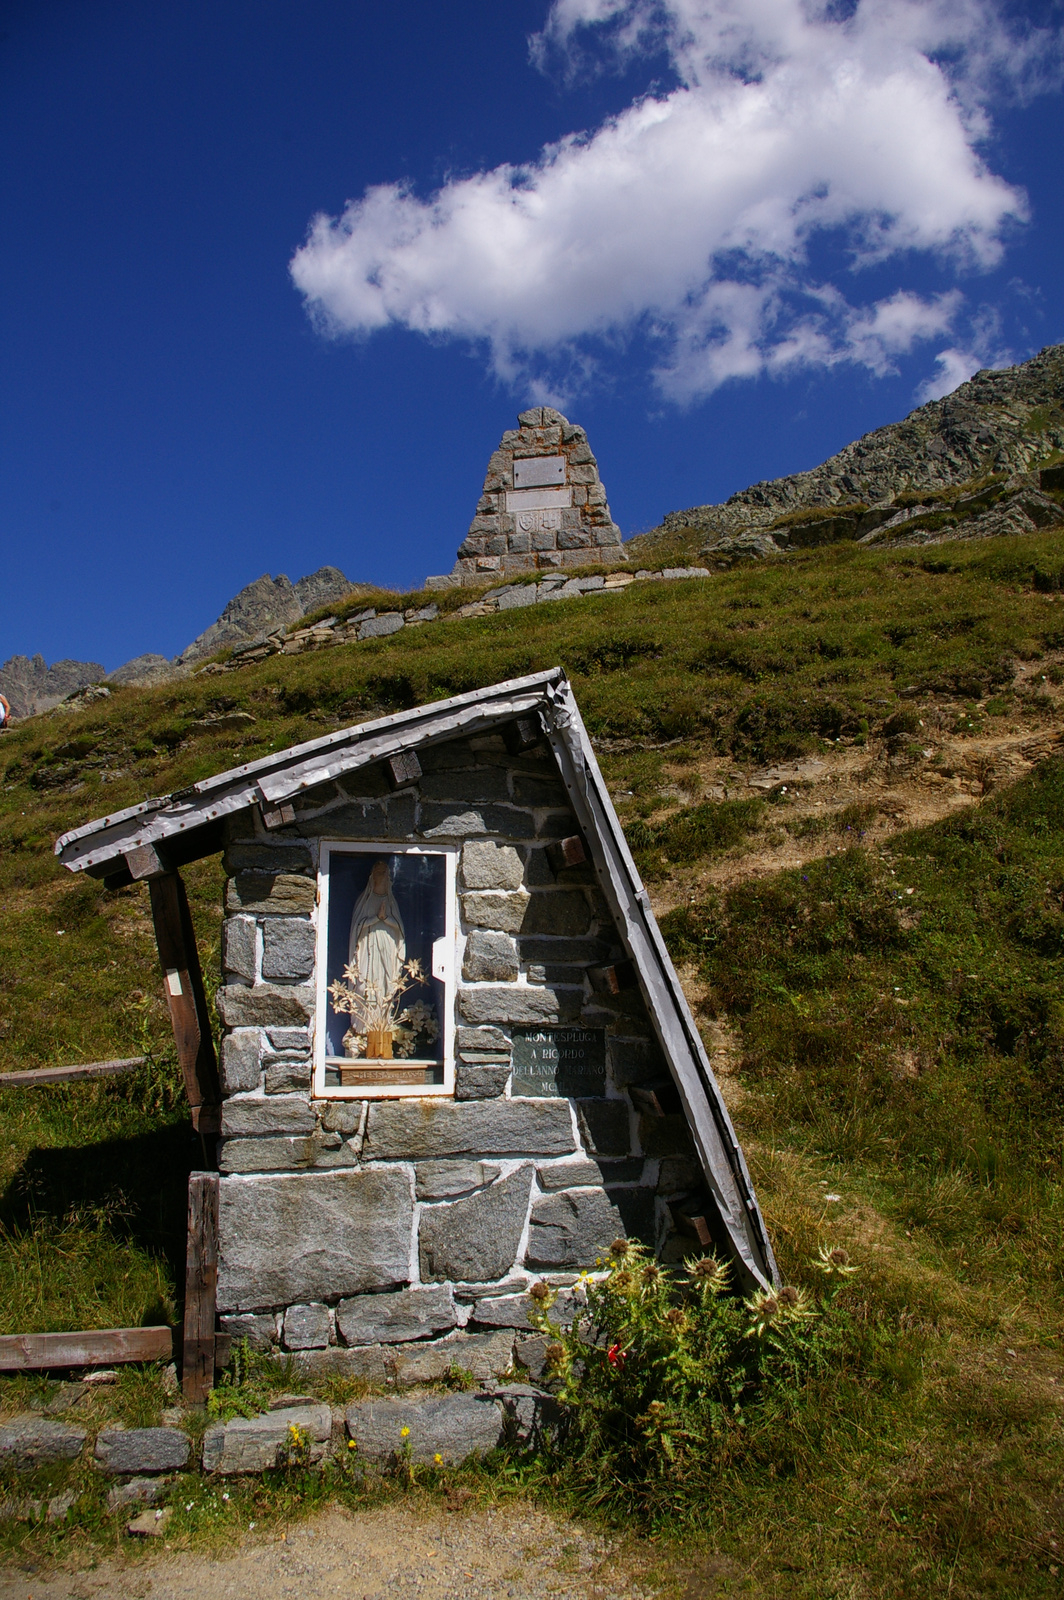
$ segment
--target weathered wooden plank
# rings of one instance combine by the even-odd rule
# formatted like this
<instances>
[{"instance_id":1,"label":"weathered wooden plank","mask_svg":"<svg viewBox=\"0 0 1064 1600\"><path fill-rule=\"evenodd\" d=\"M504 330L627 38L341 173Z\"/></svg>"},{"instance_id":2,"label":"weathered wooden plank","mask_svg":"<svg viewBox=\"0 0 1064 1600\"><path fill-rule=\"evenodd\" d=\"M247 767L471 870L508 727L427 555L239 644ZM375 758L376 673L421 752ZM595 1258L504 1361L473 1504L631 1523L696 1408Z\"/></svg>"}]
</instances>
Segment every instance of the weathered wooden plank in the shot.
<instances>
[{"instance_id":1,"label":"weathered wooden plank","mask_svg":"<svg viewBox=\"0 0 1064 1600\"><path fill-rule=\"evenodd\" d=\"M173 1350L172 1329L163 1325L142 1328L78 1331L0 1336L0 1371L20 1371L105 1366L124 1363L171 1360Z\"/></svg>"},{"instance_id":2,"label":"weathered wooden plank","mask_svg":"<svg viewBox=\"0 0 1064 1600\"><path fill-rule=\"evenodd\" d=\"M187 1243L182 1366L182 1389L189 1404L203 1405L213 1385L215 1365L215 1318L218 1258L218 1211L219 1179L216 1173L194 1172L189 1177Z\"/></svg>"},{"instance_id":3,"label":"weathered wooden plank","mask_svg":"<svg viewBox=\"0 0 1064 1600\"><path fill-rule=\"evenodd\" d=\"M148 880L156 939L177 1051L195 1129L204 1134L219 1132L220 1125L220 1085L209 1014L192 922L183 882L176 871Z\"/></svg>"},{"instance_id":4,"label":"weathered wooden plank","mask_svg":"<svg viewBox=\"0 0 1064 1600\"><path fill-rule=\"evenodd\" d=\"M64 1066L0 1073L0 1088L10 1088L25 1087L85 1079L90 1079L129 1072L145 1062L142 1056L77 1065Z\"/></svg>"}]
</instances>

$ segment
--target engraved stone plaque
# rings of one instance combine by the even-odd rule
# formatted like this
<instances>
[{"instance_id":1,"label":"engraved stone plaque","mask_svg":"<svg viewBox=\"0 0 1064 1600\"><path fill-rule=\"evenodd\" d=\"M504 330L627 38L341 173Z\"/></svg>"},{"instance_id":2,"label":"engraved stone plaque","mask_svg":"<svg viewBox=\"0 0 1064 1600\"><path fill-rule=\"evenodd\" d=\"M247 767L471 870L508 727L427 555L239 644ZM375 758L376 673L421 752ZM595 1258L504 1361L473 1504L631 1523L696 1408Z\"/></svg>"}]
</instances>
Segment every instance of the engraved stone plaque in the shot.
<instances>
[{"instance_id":1,"label":"engraved stone plaque","mask_svg":"<svg viewBox=\"0 0 1064 1600\"><path fill-rule=\"evenodd\" d=\"M516 489L564 485L566 461L562 455L514 460L513 466L513 484Z\"/></svg>"},{"instance_id":2,"label":"engraved stone plaque","mask_svg":"<svg viewBox=\"0 0 1064 1600\"><path fill-rule=\"evenodd\" d=\"M540 1028L515 1028L512 1035L512 1095L535 1097L601 1097L606 1091L605 1030L600 1028L548 1027Z\"/></svg>"},{"instance_id":3,"label":"engraved stone plaque","mask_svg":"<svg viewBox=\"0 0 1064 1600\"><path fill-rule=\"evenodd\" d=\"M572 488L547 488L511 490L506 492L506 512L515 513L528 510L567 508L572 504Z\"/></svg>"}]
</instances>

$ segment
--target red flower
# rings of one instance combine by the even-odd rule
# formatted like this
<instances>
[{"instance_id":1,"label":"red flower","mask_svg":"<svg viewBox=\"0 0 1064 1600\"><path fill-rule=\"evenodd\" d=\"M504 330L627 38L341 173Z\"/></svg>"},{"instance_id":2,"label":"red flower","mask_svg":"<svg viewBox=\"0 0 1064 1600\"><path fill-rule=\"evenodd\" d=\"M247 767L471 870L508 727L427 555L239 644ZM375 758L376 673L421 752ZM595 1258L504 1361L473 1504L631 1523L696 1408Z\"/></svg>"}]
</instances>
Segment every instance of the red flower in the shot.
<instances>
[{"instance_id":1,"label":"red flower","mask_svg":"<svg viewBox=\"0 0 1064 1600\"><path fill-rule=\"evenodd\" d=\"M613 1366L622 1366L626 1358L626 1354L619 1343L615 1343L607 1348L607 1360Z\"/></svg>"}]
</instances>

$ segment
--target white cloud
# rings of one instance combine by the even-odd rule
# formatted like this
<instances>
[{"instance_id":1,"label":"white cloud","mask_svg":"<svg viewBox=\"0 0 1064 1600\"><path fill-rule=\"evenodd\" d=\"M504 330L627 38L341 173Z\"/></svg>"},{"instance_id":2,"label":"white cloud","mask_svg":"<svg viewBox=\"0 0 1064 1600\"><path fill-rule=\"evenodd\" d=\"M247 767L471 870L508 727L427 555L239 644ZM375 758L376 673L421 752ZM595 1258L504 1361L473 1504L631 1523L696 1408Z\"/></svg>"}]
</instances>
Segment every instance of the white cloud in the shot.
<instances>
[{"instance_id":1,"label":"white cloud","mask_svg":"<svg viewBox=\"0 0 1064 1600\"><path fill-rule=\"evenodd\" d=\"M728 378L846 359L885 372L893 356L946 329L960 307L956 293L925 300L902 291L868 308L851 308L838 290L817 284L807 263L810 243L826 232L845 241L852 267L920 254L967 267L995 264L1006 226L1027 214L1024 195L990 170L977 148L987 129L986 86L1012 70L1016 85L1028 80L1035 53L1030 38L1011 39L990 0L859 0L846 19L820 0L558 0L532 50L537 63L573 71L583 63L666 48L679 83L670 92L641 99L596 129L549 146L528 166L504 166L449 182L424 201L397 183L373 187L336 217L318 216L291 264L292 276L323 331L364 337L389 324L484 345L497 375L545 393L558 369L585 370L594 341L649 330L662 352L657 371L662 390L680 401L704 394Z\"/></svg>"}]
</instances>

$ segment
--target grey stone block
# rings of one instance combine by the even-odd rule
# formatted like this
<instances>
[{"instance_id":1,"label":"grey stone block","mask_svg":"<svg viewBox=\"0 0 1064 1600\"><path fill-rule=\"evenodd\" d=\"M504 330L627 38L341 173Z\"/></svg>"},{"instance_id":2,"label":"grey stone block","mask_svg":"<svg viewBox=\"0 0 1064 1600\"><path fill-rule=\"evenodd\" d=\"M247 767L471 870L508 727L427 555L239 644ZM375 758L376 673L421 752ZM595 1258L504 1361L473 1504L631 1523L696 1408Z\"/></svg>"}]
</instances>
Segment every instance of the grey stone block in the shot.
<instances>
[{"instance_id":1,"label":"grey stone block","mask_svg":"<svg viewBox=\"0 0 1064 1600\"><path fill-rule=\"evenodd\" d=\"M508 1059L505 1063L489 1064L475 1064L459 1061L456 1066L455 1077L455 1100L465 1102L492 1099L503 1095L511 1074L511 1066Z\"/></svg>"},{"instance_id":2,"label":"grey stone block","mask_svg":"<svg viewBox=\"0 0 1064 1600\"><path fill-rule=\"evenodd\" d=\"M523 878L523 863L518 851L511 846L498 844L488 840L468 840L463 847L461 857L461 879L466 889L486 889L515 890L521 886Z\"/></svg>"},{"instance_id":3,"label":"grey stone block","mask_svg":"<svg viewBox=\"0 0 1064 1600\"><path fill-rule=\"evenodd\" d=\"M418 1162L416 1169L416 1195L418 1199L425 1200L448 1198L469 1192L493 1180L498 1173L498 1168L486 1166L478 1161L430 1161Z\"/></svg>"},{"instance_id":4,"label":"grey stone block","mask_svg":"<svg viewBox=\"0 0 1064 1600\"><path fill-rule=\"evenodd\" d=\"M477 767L424 773L419 786L423 800L431 801L471 803L479 808L488 802L509 801L509 796L506 771L501 767Z\"/></svg>"},{"instance_id":5,"label":"grey stone block","mask_svg":"<svg viewBox=\"0 0 1064 1600\"><path fill-rule=\"evenodd\" d=\"M352 1167L357 1163L357 1154L343 1142L339 1135L318 1133L304 1136L230 1139L223 1142L220 1157L220 1171L230 1174L244 1174L278 1172L298 1172Z\"/></svg>"},{"instance_id":6,"label":"grey stone block","mask_svg":"<svg viewBox=\"0 0 1064 1600\"><path fill-rule=\"evenodd\" d=\"M578 1119L585 1148L593 1155L622 1157L630 1154L631 1146L628 1101L593 1098L576 1100Z\"/></svg>"},{"instance_id":7,"label":"grey stone block","mask_svg":"<svg viewBox=\"0 0 1064 1600\"><path fill-rule=\"evenodd\" d=\"M530 1330L528 1312L534 1303L528 1294L486 1297L476 1302L472 1319L478 1325L509 1327L526 1332ZM549 1313L551 1320L563 1326L571 1326L580 1308L571 1288L560 1288Z\"/></svg>"},{"instance_id":8,"label":"grey stone block","mask_svg":"<svg viewBox=\"0 0 1064 1600\"><path fill-rule=\"evenodd\" d=\"M50 1420L30 1412L16 1416L0 1426L0 1470L29 1471L61 1461L74 1459L81 1453L88 1430L69 1423Z\"/></svg>"},{"instance_id":9,"label":"grey stone block","mask_svg":"<svg viewBox=\"0 0 1064 1600\"><path fill-rule=\"evenodd\" d=\"M657 1187L657 1193L664 1195L677 1195L697 1188L703 1183L703 1176L700 1165L694 1156L672 1156L661 1159Z\"/></svg>"},{"instance_id":10,"label":"grey stone block","mask_svg":"<svg viewBox=\"0 0 1064 1600\"><path fill-rule=\"evenodd\" d=\"M468 926L492 929L507 933L517 933L521 928L529 901L529 894L474 892L461 895L462 918Z\"/></svg>"},{"instance_id":11,"label":"grey stone block","mask_svg":"<svg viewBox=\"0 0 1064 1600\"><path fill-rule=\"evenodd\" d=\"M287 1356L299 1381L317 1382L330 1378L358 1379L374 1383L384 1383L389 1376L382 1347L374 1345L366 1347L349 1348L334 1346L322 1349L294 1352Z\"/></svg>"},{"instance_id":12,"label":"grey stone block","mask_svg":"<svg viewBox=\"0 0 1064 1600\"><path fill-rule=\"evenodd\" d=\"M262 1352L269 1352L277 1341L277 1319L273 1313L267 1314L248 1314L224 1316L220 1319L224 1330L229 1333L235 1344L246 1340L250 1349Z\"/></svg>"},{"instance_id":13,"label":"grey stone block","mask_svg":"<svg viewBox=\"0 0 1064 1600\"><path fill-rule=\"evenodd\" d=\"M408 1281L414 1206L407 1173L379 1168L252 1178L223 1177L220 1183L218 1309L238 1311L397 1287Z\"/></svg>"},{"instance_id":14,"label":"grey stone block","mask_svg":"<svg viewBox=\"0 0 1064 1600\"><path fill-rule=\"evenodd\" d=\"M518 976L518 960L516 944L509 934L476 928L467 938L463 963L463 977L468 982L513 982Z\"/></svg>"},{"instance_id":15,"label":"grey stone block","mask_svg":"<svg viewBox=\"0 0 1064 1600\"><path fill-rule=\"evenodd\" d=\"M603 1180L601 1170L596 1162L588 1160L574 1161L541 1166L538 1170L538 1180L542 1188L552 1191L581 1186L600 1186Z\"/></svg>"},{"instance_id":16,"label":"grey stone block","mask_svg":"<svg viewBox=\"0 0 1064 1600\"><path fill-rule=\"evenodd\" d=\"M310 1033L304 1028L274 1027L267 1031L269 1043L274 1051L292 1053L298 1052L309 1053L310 1047Z\"/></svg>"},{"instance_id":17,"label":"grey stone block","mask_svg":"<svg viewBox=\"0 0 1064 1600\"><path fill-rule=\"evenodd\" d=\"M506 1329L480 1334L454 1333L442 1340L394 1347L391 1369L397 1383L442 1382L454 1367L470 1372L478 1382L499 1376L509 1370L512 1363L513 1331Z\"/></svg>"},{"instance_id":18,"label":"grey stone block","mask_svg":"<svg viewBox=\"0 0 1064 1600\"><path fill-rule=\"evenodd\" d=\"M134 1477L127 1482L113 1486L107 1493L107 1507L110 1512L115 1513L137 1506L145 1506L153 1504L166 1489L166 1481L158 1478L142 1477Z\"/></svg>"},{"instance_id":19,"label":"grey stone block","mask_svg":"<svg viewBox=\"0 0 1064 1600\"><path fill-rule=\"evenodd\" d=\"M401 613L386 613L379 616L367 619L359 626L358 635L360 640L377 637L386 637L402 629L404 625L404 619Z\"/></svg>"},{"instance_id":20,"label":"grey stone block","mask_svg":"<svg viewBox=\"0 0 1064 1600\"><path fill-rule=\"evenodd\" d=\"M239 873L228 882L226 892L226 909L231 912L243 912L253 915L278 915L307 914L314 910L317 890L312 879L297 873L281 872L249 872Z\"/></svg>"},{"instance_id":21,"label":"grey stone block","mask_svg":"<svg viewBox=\"0 0 1064 1600\"><path fill-rule=\"evenodd\" d=\"M545 987L528 987L509 984L459 989L459 1009L461 1017L468 1023L532 1024L575 1021L581 1012L582 991Z\"/></svg>"},{"instance_id":22,"label":"grey stone block","mask_svg":"<svg viewBox=\"0 0 1064 1600\"><path fill-rule=\"evenodd\" d=\"M328 834L333 837L355 839L404 838L413 833L416 817L414 796L408 792L402 792L392 797L386 804L353 802L342 805L326 813ZM325 831L322 819L302 824L304 831L317 835Z\"/></svg>"},{"instance_id":23,"label":"grey stone block","mask_svg":"<svg viewBox=\"0 0 1064 1600\"><path fill-rule=\"evenodd\" d=\"M188 1464L190 1453L190 1438L180 1429L164 1427L103 1430L98 1436L94 1452L95 1460L102 1470L111 1474L150 1474L180 1470Z\"/></svg>"},{"instance_id":24,"label":"grey stone block","mask_svg":"<svg viewBox=\"0 0 1064 1600\"><path fill-rule=\"evenodd\" d=\"M286 1350L291 1351L328 1348L331 1340L331 1320L328 1307L320 1303L290 1305L285 1312L283 1326L283 1339Z\"/></svg>"},{"instance_id":25,"label":"grey stone block","mask_svg":"<svg viewBox=\"0 0 1064 1600\"><path fill-rule=\"evenodd\" d=\"M224 986L217 991L216 1002L219 1016L226 1028L259 1027L305 1023L313 1016L315 999L313 987L309 986L276 987L262 983L253 987L239 986Z\"/></svg>"},{"instance_id":26,"label":"grey stone block","mask_svg":"<svg viewBox=\"0 0 1064 1600\"><path fill-rule=\"evenodd\" d=\"M495 1100L458 1105L439 1099L414 1101L371 1102L363 1155L365 1160L417 1160L455 1156L566 1154L576 1149L567 1100Z\"/></svg>"},{"instance_id":27,"label":"grey stone block","mask_svg":"<svg viewBox=\"0 0 1064 1600\"><path fill-rule=\"evenodd\" d=\"M228 1034L222 1041L220 1070L223 1093L229 1095L258 1089L261 1069L262 1033L258 1028L241 1028Z\"/></svg>"},{"instance_id":28,"label":"grey stone block","mask_svg":"<svg viewBox=\"0 0 1064 1600\"><path fill-rule=\"evenodd\" d=\"M625 1159L601 1159L599 1164L603 1177L603 1183L608 1187L612 1184L642 1184L645 1173L645 1166L641 1157Z\"/></svg>"},{"instance_id":29,"label":"grey stone block","mask_svg":"<svg viewBox=\"0 0 1064 1600\"><path fill-rule=\"evenodd\" d=\"M268 1095L280 1095L303 1092L309 1095L311 1084L311 1066L308 1059L295 1060L287 1058L278 1059L267 1056L265 1060L265 1073L264 1082L265 1090Z\"/></svg>"},{"instance_id":30,"label":"grey stone block","mask_svg":"<svg viewBox=\"0 0 1064 1600\"><path fill-rule=\"evenodd\" d=\"M319 1102L322 1128L327 1131L336 1132L346 1137L354 1136L360 1129L365 1102L355 1101L326 1100Z\"/></svg>"},{"instance_id":31,"label":"grey stone block","mask_svg":"<svg viewBox=\"0 0 1064 1600\"><path fill-rule=\"evenodd\" d=\"M457 1318L452 1289L448 1287L413 1288L394 1293L360 1296L340 1301L336 1313L337 1326L347 1345L363 1346L379 1343L395 1344L430 1337L455 1327Z\"/></svg>"},{"instance_id":32,"label":"grey stone block","mask_svg":"<svg viewBox=\"0 0 1064 1600\"><path fill-rule=\"evenodd\" d=\"M224 870L231 876L244 872L299 874L312 877L314 868L310 851L305 845L288 839L280 839L275 843L262 843L250 841L231 841L227 847L223 857Z\"/></svg>"},{"instance_id":33,"label":"grey stone block","mask_svg":"<svg viewBox=\"0 0 1064 1600\"><path fill-rule=\"evenodd\" d=\"M507 1034L495 1027L471 1028L460 1026L457 1030L457 1048L461 1051L486 1052L502 1052L510 1050L510 1040Z\"/></svg>"},{"instance_id":34,"label":"grey stone block","mask_svg":"<svg viewBox=\"0 0 1064 1600\"><path fill-rule=\"evenodd\" d=\"M644 1154L651 1157L662 1157L693 1154L694 1146L685 1117L679 1113L659 1117L644 1115L639 1117L639 1139Z\"/></svg>"},{"instance_id":35,"label":"grey stone block","mask_svg":"<svg viewBox=\"0 0 1064 1600\"><path fill-rule=\"evenodd\" d=\"M668 1070L661 1052L656 1042L646 1039L611 1037L608 1042L611 1071L615 1084L620 1088L639 1083L650 1082L668 1077Z\"/></svg>"},{"instance_id":36,"label":"grey stone block","mask_svg":"<svg viewBox=\"0 0 1064 1600\"><path fill-rule=\"evenodd\" d=\"M538 1380L543 1377L547 1366L547 1357L546 1352L549 1341L546 1336L536 1334L528 1338L518 1338L515 1345L515 1362L526 1370L531 1378Z\"/></svg>"},{"instance_id":37,"label":"grey stone block","mask_svg":"<svg viewBox=\"0 0 1064 1600\"><path fill-rule=\"evenodd\" d=\"M501 805L484 804L473 807L455 803L430 802L421 804L419 832L426 838L443 838L462 839L474 834L494 835L506 839L525 840L535 836L534 820L529 813Z\"/></svg>"},{"instance_id":38,"label":"grey stone block","mask_svg":"<svg viewBox=\"0 0 1064 1600\"><path fill-rule=\"evenodd\" d=\"M239 1418L207 1428L203 1443L203 1467L206 1472L222 1475L256 1473L283 1465L292 1458L304 1459L293 1436L294 1429L307 1443L306 1459L315 1462L323 1459L331 1436L332 1418L329 1406L321 1404L287 1408L249 1419Z\"/></svg>"},{"instance_id":39,"label":"grey stone block","mask_svg":"<svg viewBox=\"0 0 1064 1600\"><path fill-rule=\"evenodd\" d=\"M359 1456L370 1461L385 1461L407 1455L416 1462L431 1462L439 1455L447 1465L457 1464L471 1455L486 1453L500 1442L503 1424L502 1408L494 1401L460 1393L423 1399L392 1397L355 1402L346 1409L347 1432L357 1446Z\"/></svg>"},{"instance_id":40,"label":"grey stone block","mask_svg":"<svg viewBox=\"0 0 1064 1600\"><path fill-rule=\"evenodd\" d=\"M518 773L514 775L513 786L514 799L518 804L540 807L567 808L569 803L565 788L557 777L534 775L527 775ZM577 831L574 817L573 822L573 832Z\"/></svg>"},{"instance_id":41,"label":"grey stone block","mask_svg":"<svg viewBox=\"0 0 1064 1600\"><path fill-rule=\"evenodd\" d=\"M537 584L520 584L505 590L498 596L498 606L501 611L520 608L535 604L537 600ZM513 547L516 549L516 542Z\"/></svg>"},{"instance_id":42,"label":"grey stone block","mask_svg":"<svg viewBox=\"0 0 1064 1600\"><path fill-rule=\"evenodd\" d=\"M518 940L521 961L531 964L570 964L582 966L604 963L612 948L604 941L592 938L578 939L527 937L523 933Z\"/></svg>"},{"instance_id":43,"label":"grey stone block","mask_svg":"<svg viewBox=\"0 0 1064 1600\"><path fill-rule=\"evenodd\" d=\"M532 1166L526 1166L466 1199L426 1209L421 1216L418 1236L422 1279L485 1282L504 1277L514 1262L524 1227L533 1174Z\"/></svg>"},{"instance_id":44,"label":"grey stone block","mask_svg":"<svg viewBox=\"0 0 1064 1600\"><path fill-rule=\"evenodd\" d=\"M603 1191L582 1189L547 1196L533 1207L526 1260L528 1265L546 1268L590 1267L607 1253L611 1242L624 1232L620 1213Z\"/></svg>"},{"instance_id":45,"label":"grey stone block","mask_svg":"<svg viewBox=\"0 0 1064 1600\"><path fill-rule=\"evenodd\" d=\"M222 937L222 966L225 973L242 979L248 983L253 983L256 977L257 945L257 925L253 918L246 916L234 916L226 919L223 924Z\"/></svg>"},{"instance_id":46,"label":"grey stone block","mask_svg":"<svg viewBox=\"0 0 1064 1600\"><path fill-rule=\"evenodd\" d=\"M270 1098L252 1097L231 1099L224 1104L222 1118L222 1134L226 1137L243 1137L282 1134L310 1134L316 1130L316 1118L308 1100L295 1096L288 1098Z\"/></svg>"},{"instance_id":47,"label":"grey stone block","mask_svg":"<svg viewBox=\"0 0 1064 1600\"><path fill-rule=\"evenodd\" d=\"M624 1233L629 1238L638 1240L653 1249L657 1241L657 1213L654 1191L647 1188L620 1188L607 1191L609 1200L617 1207L622 1220Z\"/></svg>"},{"instance_id":48,"label":"grey stone block","mask_svg":"<svg viewBox=\"0 0 1064 1600\"><path fill-rule=\"evenodd\" d=\"M263 936L262 975L265 980L297 981L311 975L315 965L316 937L314 928L309 920L301 918L278 917L269 919L264 925Z\"/></svg>"},{"instance_id":49,"label":"grey stone block","mask_svg":"<svg viewBox=\"0 0 1064 1600\"><path fill-rule=\"evenodd\" d=\"M586 933L590 926L590 911L586 897L580 891L560 889L553 891L546 890L534 892L521 931L527 935L553 935L571 938Z\"/></svg>"}]
</instances>

